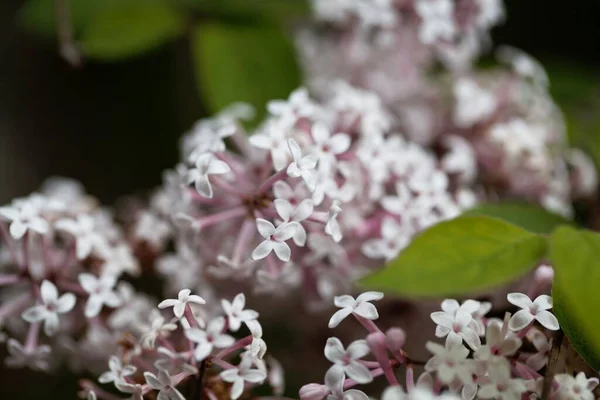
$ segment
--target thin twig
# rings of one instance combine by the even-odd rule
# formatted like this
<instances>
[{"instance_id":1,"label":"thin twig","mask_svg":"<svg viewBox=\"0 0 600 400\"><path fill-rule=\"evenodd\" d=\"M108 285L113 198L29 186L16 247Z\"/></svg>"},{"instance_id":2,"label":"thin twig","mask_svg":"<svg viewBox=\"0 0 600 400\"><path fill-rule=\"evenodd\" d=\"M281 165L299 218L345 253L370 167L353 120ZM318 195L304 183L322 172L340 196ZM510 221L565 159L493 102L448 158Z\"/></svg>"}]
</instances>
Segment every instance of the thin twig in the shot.
<instances>
[{"instance_id":1,"label":"thin twig","mask_svg":"<svg viewBox=\"0 0 600 400\"><path fill-rule=\"evenodd\" d=\"M548 400L551 392L552 387L552 383L556 372L556 367L561 348L564 335L563 331L558 331L554 339L552 348L551 348L549 357L548 361L548 365L545 376L544 381L541 399L544 400Z\"/></svg>"},{"instance_id":2,"label":"thin twig","mask_svg":"<svg viewBox=\"0 0 600 400\"><path fill-rule=\"evenodd\" d=\"M74 30L71 15L70 0L55 0L57 27L57 31L59 46L59 51L62 57L73 67L79 67L82 63L82 56L74 38Z\"/></svg>"}]
</instances>

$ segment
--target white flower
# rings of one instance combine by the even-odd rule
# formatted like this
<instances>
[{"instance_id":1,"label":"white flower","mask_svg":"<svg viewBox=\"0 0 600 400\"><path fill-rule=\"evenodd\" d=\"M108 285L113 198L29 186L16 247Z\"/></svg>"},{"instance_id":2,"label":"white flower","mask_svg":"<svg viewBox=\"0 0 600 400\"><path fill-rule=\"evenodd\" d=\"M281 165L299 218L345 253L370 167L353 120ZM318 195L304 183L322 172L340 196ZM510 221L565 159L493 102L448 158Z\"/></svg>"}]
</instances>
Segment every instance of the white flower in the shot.
<instances>
[{"instance_id":1,"label":"white flower","mask_svg":"<svg viewBox=\"0 0 600 400\"><path fill-rule=\"evenodd\" d=\"M491 116L497 107L497 102L495 96L491 93L483 89L473 80L466 78L461 78L454 84L454 95L456 99L456 106L454 110L454 121L458 127L465 128L472 126L479 122L483 121Z\"/></svg>"},{"instance_id":2,"label":"white flower","mask_svg":"<svg viewBox=\"0 0 600 400\"><path fill-rule=\"evenodd\" d=\"M87 318L92 318L99 314L103 306L106 305L113 308L121 305L121 300L117 294L113 289L116 282L116 278L113 274L104 273L100 278L88 273L81 273L78 277L79 282L82 287L89 295L85 308L84 313Z\"/></svg>"},{"instance_id":3,"label":"white flower","mask_svg":"<svg viewBox=\"0 0 600 400\"><path fill-rule=\"evenodd\" d=\"M305 228L299 223L305 220L312 215L314 207L313 201L310 199L305 199L295 208L288 200L277 198L274 203L276 210L285 223L290 222L297 222L296 230L293 236L294 242L299 246L305 246L307 236Z\"/></svg>"},{"instance_id":4,"label":"white flower","mask_svg":"<svg viewBox=\"0 0 600 400\"><path fill-rule=\"evenodd\" d=\"M55 225L56 229L67 232L73 236L76 240L76 251L78 259L84 259L93 252L104 257L109 254L109 245L107 239L98 232L94 218L89 215L80 215L75 219L63 219L56 221Z\"/></svg>"},{"instance_id":5,"label":"white flower","mask_svg":"<svg viewBox=\"0 0 600 400\"><path fill-rule=\"evenodd\" d=\"M404 392L400 386L389 386L384 392L381 400L460 400L460 397L452 393L446 393L438 395L432 392L430 388L417 386L408 393Z\"/></svg>"},{"instance_id":6,"label":"white flower","mask_svg":"<svg viewBox=\"0 0 600 400\"><path fill-rule=\"evenodd\" d=\"M258 260L263 259L269 255L273 250L279 259L286 262L290 260L291 254L291 250L289 246L285 241L293 237L299 225L297 222L284 222L276 228L271 222L261 218L257 218L256 223L257 229L261 235L265 240L258 245L251 254L252 260Z\"/></svg>"},{"instance_id":7,"label":"white flower","mask_svg":"<svg viewBox=\"0 0 600 400\"><path fill-rule=\"evenodd\" d=\"M267 123L260 133L256 133L249 138L250 143L255 147L270 151L271 159L276 170L279 171L285 168L288 162L289 158L287 150L287 144L286 140L285 129L282 129L278 124L271 122L272 123Z\"/></svg>"},{"instance_id":8,"label":"white flower","mask_svg":"<svg viewBox=\"0 0 600 400\"><path fill-rule=\"evenodd\" d=\"M158 310L153 309L150 315L150 326L143 327L146 332L142 335L141 339L141 343L143 347L150 348L154 348L155 344L156 338L160 336L167 336L173 331L177 330L177 324L170 322L165 322L164 318Z\"/></svg>"},{"instance_id":9,"label":"white flower","mask_svg":"<svg viewBox=\"0 0 600 400\"><path fill-rule=\"evenodd\" d=\"M231 303L227 300L223 299L221 301L223 309L227 315L229 327L230 331L238 331L241 326L242 322L246 323L247 322L252 321L258 318L258 313L253 310L244 309L245 305L245 296L243 293L239 293L234 299Z\"/></svg>"},{"instance_id":10,"label":"white flower","mask_svg":"<svg viewBox=\"0 0 600 400\"><path fill-rule=\"evenodd\" d=\"M336 312L331 318L328 325L330 329L339 325L341 321L351 314L354 314L363 318L371 320L376 320L379 316L376 307L369 302L382 299L384 295L380 292L372 292L366 292L360 295L355 299L349 295L336 296L334 299L334 304L341 309Z\"/></svg>"},{"instance_id":11,"label":"white flower","mask_svg":"<svg viewBox=\"0 0 600 400\"><path fill-rule=\"evenodd\" d=\"M134 374L137 369L135 366L129 365L124 366L119 358L113 355L110 358L108 363L110 371L104 372L98 379L99 383L119 382L124 380L124 377Z\"/></svg>"},{"instance_id":12,"label":"white flower","mask_svg":"<svg viewBox=\"0 0 600 400\"><path fill-rule=\"evenodd\" d=\"M342 232L337 219L338 215L342 210L339 205L339 201L334 201L330 208L329 213L329 218L326 224L325 229L325 233L332 238L335 242L339 242L342 240L343 236Z\"/></svg>"},{"instance_id":13,"label":"white flower","mask_svg":"<svg viewBox=\"0 0 600 400\"><path fill-rule=\"evenodd\" d=\"M419 38L425 44L431 44L440 39L451 40L456 33L456 29L453 18L454 6L452 0L418 0L415 5L415 9L417 13L422 20L419 32Z\"/></svg>"},{"instance_id":14,"label":"white flower","mask_svg":"<svg viewBox=\"0 0 600 400\"><path fill-rule=\"evenodd\" d=\"M537 351L537 352L528 358L527 357L526 364L528 365L536 371L538 371L546 365L548 360L548 356L552 346L552 341L548 339L546 335L542 332L535 328L533 328L528 331L526 335L527 339L531 342Z\"/></svg>"},{"instance_id":15,"label":"white flower","mask_svg":"<svg viewBox=\"0 0 600 400\"><path fill-rule=\"evenodd\" d=\"M319 160L320 165L318 166L328 169L336 162L336 156L345 152L350 148L351 140L347 134L343 133L339 133L332 135L325 123L315 122L312 128L311 133L315 143L313 147L315 154Z\"/></svg>"},{"instance_id":16,"label":"white flower","mask_svg":"<svg viewBox=\"0 0 600 400\"><path fill-rule=\"evenodd\" d=\"M163 370L160 370L157 376L152 373L148 372L144 372L144 376L147 383L150 387L155 390L159 390L157 400L185 400L185 398L176 388L172 386L171 378L167 372Z\"/></svg>"},{"instance_id":17,"label":"white flower","mask_svg":"<svg viewBox=\"0 0 600 400\"><path fill-rule=\"evenodd\" d=\"M173 307L173 311L174 315L178 318L182 318L184 314L185 308L188 303L205 304L206 302L203 298L197 295L191 295L191 289L182 289L178 294L178 299L167 299L162 301L158 306L158 308L162 309L170 307Z\"/></svg>"},{"instance_id":18,"label":"white flower","mask_svg":"<svg viewBox=\"0 0 600 400\"><path fill-rule=\"evenodd\" d=\"M515 335L507 331L507 323L503 323L497 320L491 320L486 329L486 345L477 349L475 355L477 359L485 359L492 355L508 357L514 355L521 346L523 341Z\"/></svg>"},{"instance_id":19,"label":"white flower","mask_svg":"<svg viewBox=\"0 0 600 400\"><path fill-rule=\"evenodd\" d=\"M521 399L521 395L528 390L523 379L515 378L511 378L511 370L509 361L504 358L498 358L488 364L488 375L491 381L491 382L482 385L478 392L478 396L483 399L513 400L517 400Z\"/></svg>"},{"instance_id":20,"label":"white flower","mask_svg":"<svg viewBox=\"0 0 600 400\"><path fill-rule=\"evenodd\" d=\"M413 232L412 228L409 227L409 224L400 224L393 218L389 217L385 217L382 222L381 227L381 238L371 239L364 242L360 250L368 257L374 259L383 258L388 261L397 257L401 250L405 248L410 242Z\"/></svg>"},{"instance_id":21,"label":"white flower","mask_svg":"<svg viewBox=\"0 0 600 400\"><path fill-rule=\"evenodd\" d=\"M472 376L474 369L473 360L468 360L469 350L459 342L447 341L445 346L432 342L427 342L426 347L434 356L426 362L425 369L428 372L437 372L438 377L443 383L450 384L456 379L464 384L468 384L472 383Z\"/></svg>"},{"instance_id":22,"label":"white flower","mask_svg":"<svg viewBox=\"0 0 600 400\"><path fill-rule=\"evenodd\" d=\"M51 351L50 346L44 345L31 349L26 346L22 346L19 342L11 338L7 342L7 349L10 356L5 359L6 367L15 368L28 367L35 370L45 371L49 369L49 358Z\"/></svg>"},{"instance_id":23,"label":"white flower","mask_svg":"<svg viewBox=\"0 0 600 400\"><path fill-rule=\"evenodd\" d=\"M594 400L595 397L593 391L599 384L598 378L587 378L584 372L579 372L576 377L566 374L559 374L555 376L555 380L559 383L560 387L559 392L559 399L570 400Z\"/></svg>"},{"instance_id":24,"label":"white flower","mask_svg":"<svg viewBox=\"0 0 600 400\"><path fill-rule=\"evenodd\" d=\"M209 179L209 175L221 175L230 172L230 168L228 164L217 158L211 153L204 153L197 156L195 164L196 168L190 170L187 175L188 183L195 182L195 187L198 193L203 196L209 198L213 198L213 190Z\"/></svg>"},{"instance_id":25,"label":"white flower","mask_svg":"<svg viewBox=\"0 0 600 400\"><path fill-rule=\"evenodd\" d=\"M509 328L514 331L518 331L525 328L535 320L549 330L559 330L559 325L557 318L550 312L546 310L552 309L552 297L545 295L540 295L532 302L530 298L524 294L520 293L511 293L507 295L508 302L523 309L512 315L509 324Z\"/></svg>"},{"instance_id":26,"label":"white flower","mask_svg":"<svg viewBox=\"0 0 600 400\"><path fill-rule=\"evenodd\" d=\"M231 399L234 400L238 399L243 393L244 389L244 384L246 381L252 383L259 383L265 380L267 376L266 373L258 369L251 369L251 358L243 358L237 368L233 368L222 371L220 374L221 379L232 384L230 395Z\"/></svg>"},{"instance_id":27,"label":"white flower","mask_svg":"<svg viewBox=\"0 0 600 400\"><path fill-rule=\"evenodd\" d=\"M209 322L205 331L197 328L191 328L185 331L186 337L197 344L194 354L196 361L201 361L207 358L213 350L215 348L225 348L235 344L235 339L231 336L223 334L226 322L224 317L217 317Z\"/></svg>"},{"instance_id":28,"label":"white flower","mask_svg":"<svg viewBox=\"0 0 600 400\"><path fill-rule=\"evenodd\" d=\"M302 156L302 152L299 145L294 139L289 139L287 141L290 153L292 154L293 162L288 165L287 172L289 176L294 178L301 177L310 191L314 192L316 188L316 174L315 169L319 159L313 155Z\"/></svg>"},{"instance_id":29,"label":"white flower","mask_svg":"<svg viewBox=\"0 0 600 400\"><path fill-rule=\"evenodd\" d=\"M351 343L346 350L338 338L332 337L327 340L324 352L326 358L335 364L330 368L339 368L350 378L361 384L365 384L371 382L373 378L368 368L360 362L360 358L364 357L370 352L368 344L365 340L358 340Z\"/></svg>"},{"instance_id":30,"label":"white flower","mask_svg":"<svg viewBox=\"0 0 600 400\"><path fill-rule=\"evenodd\" d=\"M132 384L125 381L119 381L114 384L120 392L131 394L130 400L143 400L143 386L139 384Z\"/></svg>"},{"instance_id":31,"label":"white flower","mask_svg":"<svg viewBox=\"0 0 600 400\"><path fill-rule=\"evenodd\" d=\"M436 329L436 337L443 337L447 336L447 341L451 341L455 342L464 340L472 349L476 350L481 344L481 342L477 332L479 328L477 322L473 319L472 315L465 310L459 309L454 313L450 313L443 311L430 313L431 319L438 325Z\"/></svg>"},{"instance_id":32,"label":"white flower","mask_svg":"<svg viewBox=\"0 0 600 400\"><path fill-rule=\"evenodd\" d=\"M26 200L18 206L14 202L12 206L0 207L0 217L9 221L11 221L9 229L11 236L16 240L21 239L28 230L31 230L43 235L48 233L50 228L48 223L44 218L39 215L39 208Z\"/></svg>"},{"instance_id":33,"label":"white flower","mask_svg":"<svg viewBox=\"0 0 600 400\"><path fill-rule=\"evenodd\" d=\"M63 314L72 310L76 302L76 298L74 294L70 293L65 293L59 297L56 286L48 280L44 280L41 285L40 289L40 293L43 304L34 306L29 308L23 312L22 316L26 321L32 323L44 320L44 331L48 336L52 336L58 331L59 325L59 318L58 313Z\"/></svg>"},{"instance_id":34,"label":"white flower","mask_svg":"<svg viewBox=\"0 0 600 400\"><path fill-rule=\"evenodd\" d=\"M369 397L361 391L353 389L344 392L344 385L345 377L343 371L344 370L331 368L327 372L325 376L325 385L329 388L331 392L327 399L328 400L369 400Z\"/></svg>"}]
</instances>

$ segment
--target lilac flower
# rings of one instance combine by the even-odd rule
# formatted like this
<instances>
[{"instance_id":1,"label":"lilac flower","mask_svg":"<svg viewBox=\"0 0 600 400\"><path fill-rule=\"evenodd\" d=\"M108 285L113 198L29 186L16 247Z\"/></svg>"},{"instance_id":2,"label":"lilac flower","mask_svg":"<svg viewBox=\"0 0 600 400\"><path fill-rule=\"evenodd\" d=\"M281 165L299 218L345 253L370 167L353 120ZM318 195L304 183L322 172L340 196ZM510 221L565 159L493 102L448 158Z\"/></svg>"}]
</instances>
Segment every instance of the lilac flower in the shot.
<instances>
[{"instance_id":1,"label":"lilac flower","mask_svg":"<svg viewBox=\"0 0 600 400\"><path fill-rule=\"evenodd\" d=\"M62 219L55 222L56 229L67 232L75 238L76 242L76 251L78 259L84 259L94 252L99 255L104 256L109 254L109 245L107 239L103 235L98 232L94 218L89 215L80 215L75 219Z\"/></svg>"},{"instance_id":2,"label":"lilac flower","mask_svg":"<svg viewBox=\"0 0 600 400\"><path fill-rule=\"evenodd\" d=\"M166 322L163 316L157 310L153 310L149 317L150 323L150 327L145 327L145 332L141 338L141 343L143 347L148 348L154 348L156 339L160 336L168 336L169 334L177 329L177 325L172 322Z\"/></svg>"},{"instance_id":3,"label":"lilac flower","mask_svg":"<svg viewBox=\"0 0 600 400\"><path fill-rule=\"evenodd\" d=\"M329 218L326 224L325 228L325 232L329 237L330 235L335 242L340 242L343 237L342 231L338 222L337 218L339 214L342 210L339 205L339 201L334 201L330 208L329 213Z\"/></svg>"},{"instance_id":4,"label":"lilac flower","mask_svg":"<svg viewBox=\"0 0 600 400\"><path fill-rule=\"evenodd\" d=\"M307 234L305 229L300 222L304 221L312 215L314 209L314 205L312 199L305 199L301 201L299 205L295 208L289 201L279 198L274 200L274 203L276 210L285 223L290 222L297 222L296 228L293 239L297 246L304 246L306 242Z\"/></svg>"},{"instance_id":5,"label":"lilac flower","mask_svg":"<svg viewBox=\"0 0 600 400\"><path fill-rule=\"evenodd\" d=\"M237 368L233 368L222 371L219 375L224 381L232 383L230 395L232 400L236 400L243 394L245 382L256 383L264 381L267 377L267 376L264 372L257 369L252 369L248 358L243 358L242 361Z\"/></svg>"},{"instance_id":6,"label":"lilac flower","mask_svg":"<svg viewBox=\"0 0 600 400\"><path fill-rule=\"evenodd\" d=\"M527 339L531 342L537 351L536 353L527 358L526 363L532 368L536 371L538 371L544 367L547 363L549 354L552 347L552 341L542 332L535 328L533 328L528 331L526 335Z\"/></svg>"},{"instance_id":7,"label":"lilac flower","mask_svg":"<svg viewBox=\"0 0 600 400\"><path fill-rule=\"evenodd\" d=\"M10 338L7 342L7 348L9 355L5 360L6 366L13 368L29 367L34 370L46 371L50 368L49 361L51 350L50 346L46 345L38 346L34 348L30 348L27 346L22 346L17 340Z\"/></svg>"},{"instance_id":8,"label":"lilac flower","mask_svg":"<svg viewBox=\"0 0 600 400\"><path fill-rule=\"evenodd\" d=\"M347 134L343 133L337 133L332 135L328 128L325 124L318 122L313 125L311 133L315 143L313 147L315 154L319 160L320 166L328 169L332 167L336 160L336 156L345 152L350 148L351 140Z\"/></svg>"},{"instance_id":9,"label":"lilac flower","mask_svg":"<svg viewBox=\"0 0 600 400\"><path fill-rule=\"evenodd\" d=\"M209 198L213 198L213 190L209 178L210 175L220 175L228 173L231 170L228 164L218 159L211 153L205 153L197 156L195 163L195 168L190 170L187 177L189 183L195 182L195 187L198 193L203 196Z\"/></svg>"},{"instance_id":10,"label":"lilac flower","mask_svg":"<svg viewBox=\"0 0 600 400\"><path fill-rule=\"evenodd\" d=\"M330 400L369 400L369 397L361 391L354 389L344 391L344 383L345 377L342 369L332 368L327 371L325 378L325 384L331 392L327 399Z\"/></svg>"},{"instance_id":11,"label":"lilac flower","mask_svg":"<svg viewBox=\"0 0 600 400\"><path fill-rule=\"evenodd\" d=\"M87 318L92 318L99 314L103 306L106 305L109 307L117 307L121 304L121 300L117 294L113 289L116 282L116 278L114 275L105 273L99 278L89 273L81 273L78 277L79 282L83 288L89 295L85 308L84 313Z\"/></svg>"},{"instance_id":12,"label":"lilac flower","mask_svg":"<svg viewBox=\"0 0 600 400\"><path fill-rule=\"evenodd\" d=\"M522 394L528 390L523 379L515 378L511 378L510 364L507 359L500 358L488 364L488 375L491 381L491 382L482 385L478 392L478 396L483 399L488 399L509 400L520 399Z\"/></svg>"},{"instance_id":13,"label":"lilac flower","mask_svg":"<svg viewBox=\"0 0 600 400\"><path fill-rule=\"evenodd\" d=\"M76 302L76 298L74 294L70 293L65 293L59 297L56 287L52 282L45 280L41 283L40 293L43 304L34 306L29 308L23 312L22 316L26 321L31 323L44 321L44 331L48 336L52 336L58 331L59 325L59 318L58 314L62 314L67 313L72 310Z\"/></svg>"},{"instance_id":14,"label":"lilac flower","mask_svg":"<svg viewBox=\"0 0 600 400\"><path fill-rule=\"evenodd\" d=\"M443 312L435 312L431 313L431 319L439 326L436 330L436 336L441 337L447 336L447 341L451 341L455 342L464 340L473 350L477 349L481 344L481 342L477 332L478 328L477 322L473 319L471 314L462 309L458 309L453 316L451 313Z\"/></svg>"},{"instance_id":15,"label":"lilac flower","mask_svg":"<svg viewBox=\"0 0 600 400\"><path fill-rule=\"evenodd\" d=\"M135 366L129 365L123 365L120 359L115 356L111 356L108 364L110 370L101 374L98 380L101 383L118 382L123 381L125 377L129 376L135 373L137 369Z\"/></svg>"},{"instance_id":16,"label":"lilac flower","mask_svg":"<svg viewBox=\"0 0 600 400\"><path fill-rule=\"evenodd\" d=\"M512 316L509 323L509 328L514 331L522 330L536 320L546 328L550 330L556 330L560 329L558 321L554 315L547 310L552 309L552 297L545 295L540 295L532 302L530 298L524 294L520 293L511 293L507 295L508 301L522 309Z\"/></svg>"},{"instance_id":17,"label":"lilac flower","mask_svg":"<svg viewBox=\"0 0 600 400\"><path fill-rule=\"evenodd\" d=\"M194 328L187 329L185 332L186 337L197 344L194 354L196 361L201 361L207 358L213 350L213 348L225 348L235 344L235 339L232 337L223 333L226 321L224 317L218 317L209 322L205 330Z\"/></svg>"},{"instance_id":18,"label":"lilac flower","mask_svg":"<svg viewBox=\"0 0 600 400\"><path fill-rule=\"evenodd\" d=\"M301 177L310 191L314 192L316 188L316 174L315 169L319 159L313 155L302 156L302 152L297 142L293 139L288 139L287 143L288 143L289 150L292 155L293 161L287 168L287 173L289 176L294 178Z\"/></svg>"},{"instance_id":19,"label":"lilac flower","mask_svg":"<svg viewBox=\"0 0 600 400\"><path fill-rule=\"evenodd\" d=\"M48 223L40 214L40 209L30 202L25 201L19 205L14 203L10 206L0 207L0 217L11 222L9 229L11 236L16 240L21 239L28 230L44 235L48 233L50 228Z\"/></svg>"},{"instance_id":20,"label":"lilac flower","mask_svg":"<svg viewBox=\"0 0 600 400\"><path fill-rule=\"evenodd\" d=\"M555 380L560 384L559 393L559 399L569 399L592 400L595 398L593 391L599 385L599 379L595 377L591 378L587 378L584 372L580 372L574 377L567 374L559 374L555 376Z\"/></svg>"},{"instance_id":21,"label":"lilac flower","mask_svg":"<svg viewBox=\"0 0 600 400\"><path fill-rule=\"evenodd\" d=\"M238 293L231 303L227 300L223 299L221 301L222 306L227 316L229 329L234 332L238 331L243 321L244 323L255 320L258 316L257 311L245 309L245 295L242 293Z\"/></svg>"},{"instance_id":22,"label":"lilac flower","mask_svg":"<svg viewBox=\"0 0 600 400\"><path fill-rule=\"evenodd\" d=\"M363 318L371 320L376 320L379 316L376 307L369 302L382 299L384 295L380 292L372 292L366 292L360 295L355 299L350 295L336 296L334 299L334 304L341 309L336 312L331 318L328 324L329 328L334 328L340 324L342 320L351 314L354 314Z\"/></svg>"},{"instance_id":23,"label":"lilac flower","mask_svg":"<svg viewBox=\"0 0 600 400\"><path fill-rule=\"evenodd\" d=\"M456 379L464 384L468 384L472 382L472 375L474 371L474 367L473 360L468 360L469 350L460 343L455 342L448 340L445 346L433 342L429 342L425 345L429 351L435 355L426 363L425 368L426 372L436 372L440 380L444 383L448 384L452 382Z\"/></svg>"},{"instance_id":24,"label":"lilac flower","mask_svg":"<svg viewBox=\"0 0 600 400\"><path fill-rule=\"evenodd\" d=\"M253 251L251 256L253 260L258 260L266 258L273 250L279 259L286 262L290 260L291 250L289 246L285 241L293 237L299 225L297 222L284 222L277 227L277 228L270 222L261 218L256 218L256 225L259 232L265 240L258 245Z\"/></svg>"},{"instance_id":25,"label":"lilac flower","mask_svg":"<svg viewBox=\"0 0 600 400\"><path fill-rule=\"evenodd\" d=\"M335 368L340 369L350 378L359 383L364 384L371 382L373 378L368 368L360 363L360 359L370 352L368 344L365 340L358 340L351 343L346 350L338 338L332 337L327 340L325 348L325 357L334 364L331 369Z\"/></svg>"},{"instance_id":26,"label":"lilac flower","mask_svg":"<svg viewBox=\"0 0 600 400\"><path fill-rule=\"evenodd\" d=\"M167 299L162 301L158 306L158 308L162 309L170 307L173 307L173 311L174 315L178 318L182 318L184 314L185 308L188 303L205 304L206 302L203 298L197 295L191 295L191 289L182 289L178 294L178 299Z\"/></svg>"},{"instance_id":27,"label":"lilac flower","mask_svg":"<svg viewBox=\"0 0 600 400\"><path fill-rule=\"evenodd\" d=\"M172 384L172 380L169 374L163 370L158 371L158 376L150 372L144 372L144 376L146 381L150 388L155 390L159 390L157 400L185 400L185 398Z\"/></svg>"}]
</instances>

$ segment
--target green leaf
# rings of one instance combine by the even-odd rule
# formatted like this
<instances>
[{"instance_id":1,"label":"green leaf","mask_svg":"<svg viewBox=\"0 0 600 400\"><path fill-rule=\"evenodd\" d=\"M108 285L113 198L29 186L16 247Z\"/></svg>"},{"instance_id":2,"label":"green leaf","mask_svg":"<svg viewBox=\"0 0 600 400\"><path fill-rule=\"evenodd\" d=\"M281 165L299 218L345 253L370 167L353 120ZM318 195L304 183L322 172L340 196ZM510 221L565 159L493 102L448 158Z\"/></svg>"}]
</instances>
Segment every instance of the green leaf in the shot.
<instances>
[{"instance_id":1,"label":"green leaf","mask_svg":"<svg viewBox=\"0 0 600 400\"><path fill-rule=\"evenodd\" d=\"M521 228L495 218L466 216L440 223L425 231L415 238L396 260L389 263L387 267L363 280L363 284L371 288L398 293L404 295L424 297L435 297L467 294L487 289L513 281L534 267L546 252L546 240Z\"/></svg>"},{"instance_id":2,"label":"green leaf","mask_svg":"<svg viewBox=\"0 0 600 400\"><path fill-rule=\"evenodd\" d=\"M272 99L287 98L290 92L300 85L300 75L293 48L284 33L276 27L252 25L227 25L212 23L196 26L193 36L193 51L198 88L211 112L217 112L233 102L242 101L255 106L260 117L264 116L265 104Z\"/></svg>"},{"instance_id":3,"label":"green leaf","mask_svg":"<svg viewBox=\"0 0 600 400\"><path fill-rule=\"evenodd\" d=\"M498 218L523 228L532 233L545 234L549 234L556 228L561 225L573 225L571 221L559 215L550 212L539 206L525 203L500 203L496 204L483 204L465 212L464 215L480 215Z\"/></svg>"},{"instance_id":4,"label":"green leaf","mask_svg":"<svg viewBox=\"0 0 600 400\"><path fill-rule=\"evenodd\" d=\"M555 276L552 290L554 306L554 310L562 328L580 355L595 369L600 369L600 307L600 291L598 287L600 280L600 235L589 231L581 231L568 227L560 227L550 237L550 258L555 270Z\"/></svg>"},{"instance_id":5,"label":"green leaf","mask_svg":"<svg viewBox=\"0 0 600 400\"><path fill-rule=\"evenodd\" d=\"M185 25L183 17L174 9L159 1L149 0L121 0L118 4L114 4L110 7L102 8L82 30L80 42L86 56L103 60L116 60L131 57L150 50L178 36L183 30Z\"/></svg>"},{"instance_id":6,"label":"green leaf","mask_svg":"<svg viewBox=\"0 0 600 400\"><path fill-rule=\"evenodd\" d=\"M27 0L18 12L18 22L27 29L33 32L50 37L55 37L57 29L56 12L56 0ZM88 22L93 15L103 6L107 6L110 0L68 0L71 17L71 23L77 32L81 30Z\"/></svg>"},{"instance_id":7,"label":"green leaf","mask_svg":"<svg viewBox=\"0 0 600 400\"><path fill-rule=\"evenodd\" d=\"M210 16L218 18L223 21L242 20L250 20L268 22L280 22L288 20L292 18L305 16L310 14L309 0L262 0L258 1L238 0L179 0L184 4L200 13Z\"/></svg>"}]
</instances>

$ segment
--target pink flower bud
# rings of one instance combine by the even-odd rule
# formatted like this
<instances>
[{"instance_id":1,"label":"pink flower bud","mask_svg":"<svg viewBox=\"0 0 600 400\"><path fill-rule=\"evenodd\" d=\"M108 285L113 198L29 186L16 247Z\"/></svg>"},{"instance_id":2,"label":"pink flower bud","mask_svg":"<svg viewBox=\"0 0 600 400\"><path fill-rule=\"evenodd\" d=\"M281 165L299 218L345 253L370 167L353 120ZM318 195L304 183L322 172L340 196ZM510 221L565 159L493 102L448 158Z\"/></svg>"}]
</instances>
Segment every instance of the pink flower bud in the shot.
<instances>
[{"instance_id":1,"label":"pink flower bud","mask_svg":"<svg viewBox=\"0 0 600 400\"><path fill-rule=\"evenodd\" d=\"M392 351L398 351L404 346L406 339L406 335L402 328L394 327L387 330L385 339L387 347Z\"/></svg>"},{"instance_id":2,"label":"pink flower bud","mask_svg":"<svg viewBox=\"0 0 600 400\"><path fill-rule=\"evenodd\" d=\"M311 383L303 386L299 391L299 395L301 400L321 400L330 393L330 389L324 385Z\"/></svg>"},{"instance_id":3,"label":"pink flower bud","mask_svg":"<svg viewBox=\"0 0 600 400\"><path fill-rule=\"evenodd\" d=\"M552 267L548 265L544 264L541 265L536 268L535 273L535 281L539 284L549 284L553 281L554 275L554 271Z\"/></svg>"}]
</instances>

